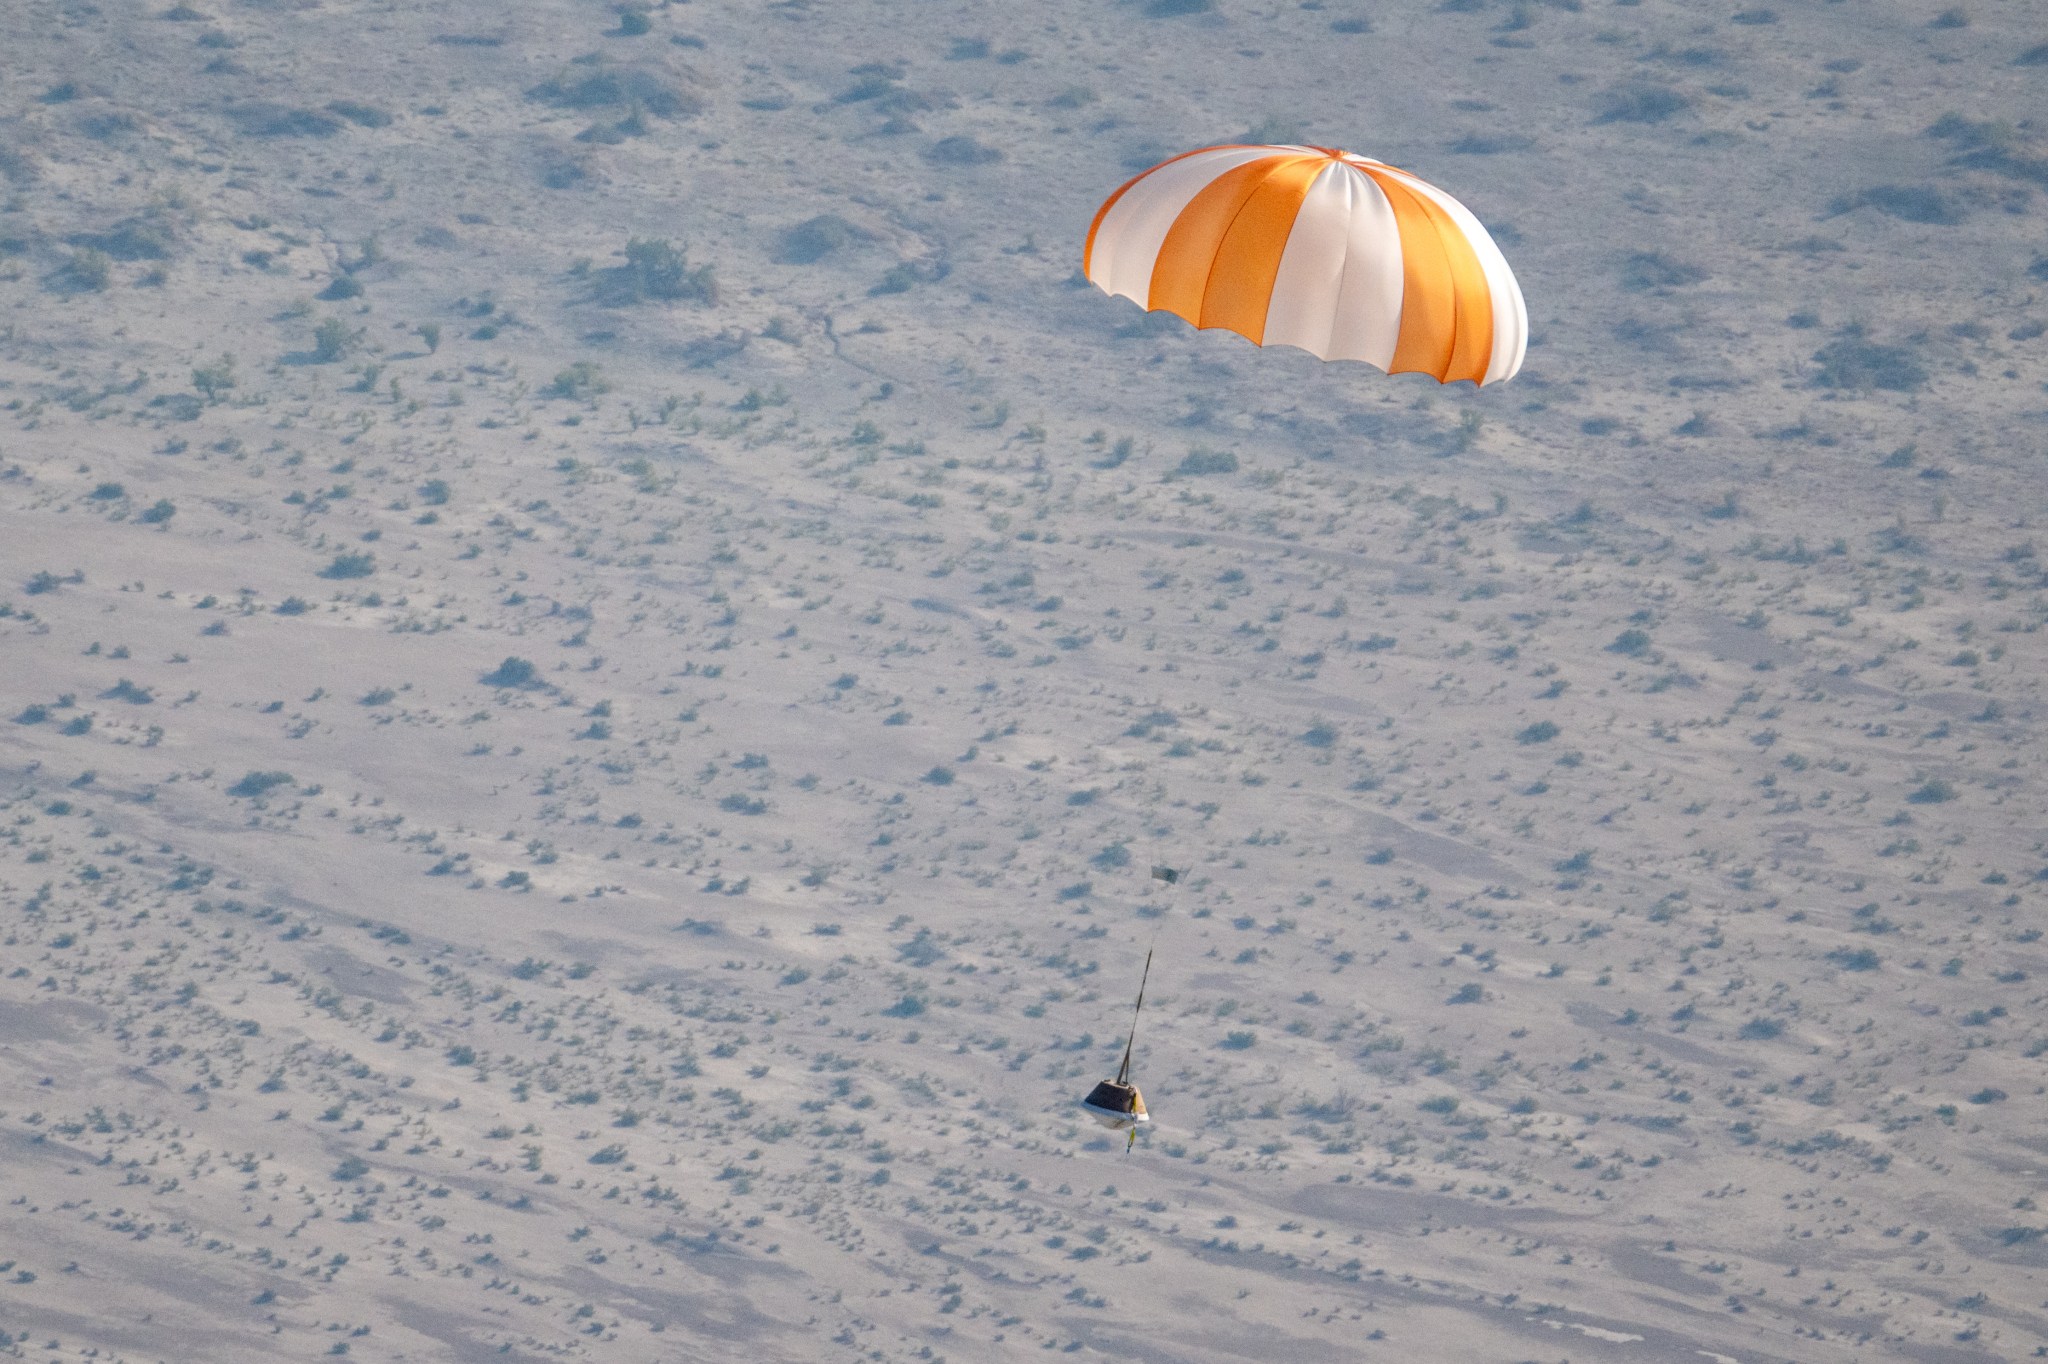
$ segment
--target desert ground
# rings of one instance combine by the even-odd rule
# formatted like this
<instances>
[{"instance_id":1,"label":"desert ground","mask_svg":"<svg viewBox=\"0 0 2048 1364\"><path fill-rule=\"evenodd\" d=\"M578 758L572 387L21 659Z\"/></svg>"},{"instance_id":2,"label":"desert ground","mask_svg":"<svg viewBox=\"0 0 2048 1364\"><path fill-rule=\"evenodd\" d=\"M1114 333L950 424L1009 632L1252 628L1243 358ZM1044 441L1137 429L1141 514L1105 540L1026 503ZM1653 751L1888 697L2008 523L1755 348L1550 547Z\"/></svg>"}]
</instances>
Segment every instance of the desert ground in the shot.
<instances>
[{"instance_id":1,"label":"desert ground","mask_svg":"<svg viewBox=\"0 0 2048 1364\"><path fill-rule=\"evenodd\" d=\"M16 0L0 19L0 1358L58 1361L1000 1361L1059 1354L1133 1361L2008 1361L2048 1354L2043 622L2048 620L2048 19L2025 0L1367 4L1349 0L698 0L694 3ZM1122 179L1173 151L1238 139L1343 145L1443 184L1494 228L1527 293L1535 332L1524 373L1481 392L1255 346L1105 297L1076 274L1089 216ZM1157 953L1134 1066L1155 1117L1130 1154L1074 1102L1117 1066L1145 953Z\"/></svg>"}]
</instances>

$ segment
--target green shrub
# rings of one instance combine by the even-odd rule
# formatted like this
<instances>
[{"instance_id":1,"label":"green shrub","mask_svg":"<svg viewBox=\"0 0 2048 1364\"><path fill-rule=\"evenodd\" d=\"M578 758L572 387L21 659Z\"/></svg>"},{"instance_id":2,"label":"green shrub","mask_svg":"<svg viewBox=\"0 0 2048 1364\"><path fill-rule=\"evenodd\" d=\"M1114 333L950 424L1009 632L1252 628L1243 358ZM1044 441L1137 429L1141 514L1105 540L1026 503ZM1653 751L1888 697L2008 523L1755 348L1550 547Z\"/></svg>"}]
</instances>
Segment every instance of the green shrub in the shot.
<instances>
[{"instance_id":1,"label":"green shrub","mask_svg":"<svg viewBox=\"0 0 2048 1364\"><path fill-rule=\"evenodd\" d=\"M559 372L541 392L543 398L584 401L610 391L611 385L597 365L589 361L579 361Z\"/></svg>"},{"instance_id":2,"label":"green shrub","mask_svg":"<svg viewBox=\"0 0 2048 1364\"><path fill-rule=\"evenodd\" d=\"M393 116L382 108L350 100L338 100L329 103L326 107L328 111L359 126L367 128L382 128L393 124Z\"/></svg>"},{"instance_id":3,"label":"green shrub","mask_svg":"<svg viewBox=\"0 0 2048 1364\"><path fill-rule=\"evenodd\" d=\"M368 577L376 571L376 561L372 554L365 552L345 552L335 556L327 567L321 570L319 576L333 580L354 579Z\"/></svg>"},{"instance_id":4,"label":"green shrub","mask_svg":"<svg viewBox=\"0 0 2048 1364\"><path fill-rule=\"evenodd\" d=\"M1691 100L1679 91L1666 86L1644 83L1638 83L1616 88L1604 96L1595 121L1601 123L1624 122L1651 124L1663 122L1690 107Z\"/></svg>"},{"instance_id":5,"label":"green shrub","mask_svg":"<svg viewBox=\"0 0 2048 1364\"><path fill-rule=\"evenodd\" d=\"M483 675L479 680L485 685L499 688L528 690L543 687L536 665L529 661L515 656L508 656L496 669Z\"/></svg>"},{"instance_id":6,"label":"green shrub","mask_svg":"<svg viewBox=\"0 0 2048 1364\"><path fill-rule=\"evenodd\" d=\"M611 107L628 108L637 105L658 118L675 119L699 112L702 102L673 79L656 70L639 66L615 67L602 64L581 65L527 91L528 98L563 108L586 110Z\"/></svg>"},{"instance_id":7,"label":"green shrub","mask_svg":"<svg viewBox=\"0 0 2048 1364\"><path fill-rule=\"evenodd\" d=\"M217 402L225 392L235 386L234 368L235 360L233 355L224 353L213 364L194 368L192 372L192 386L202 394L208 402Z\"/></svg>"},{"instance_id":8,"label":"green shrub","mask_svg":"<svg viewBox=\"0 0 2048 1364\"><path fill-rule=\"evenodd\" d=\"M678 247L666 239L633 239L626 244L623 264L595 272L595 300L609 306L628 306L650 301L692 301L715 305L719 296L715 267L708 265L693 267L688 262L687 246Z\"/></svg>"},{"instance_id":9,"label":"green shrub","mask_svg":"<svg viewBox=\"0 0 2048 1364\"><path fill-rule=\"evenodd\" d=\"M317 363L333 363L341 360L351 353L360 340L360 333L352 330L340 318L328 317L315 328L312 358Z\"/></svg>"},{"instance_id":10,"label":"green shrub","mask_svg":"<svg viewBox=\"0 0 2048 1364\"><path fill-rule=\"evenodd\" d=\"M263 796L276 787L294 784L294 778L288 773L280 771L260 771L252 770L227 789L227 794L234 797L251 798Z\"/></svg>"},{"instance_id":11,"label":"green shrub","mask_svg":"<svg viewBox=\"0 0 2048 1364\"><path fill-rule=\"evenodd\" d=\"M1174 476L1189 477L1237 472L1239 466L1238 458L1234 452L1209 449L1205 447L1196 447L1188 452L1172 472Z\"/></svg>"},{"instance_id":12,"label":"green shrub","mask_svg":"<svg viewBox=\"0 0 2048 1364\"><path fill-rule=\"evenodd\" d=\"M62 272L66 283L77 290L92 292L104 290L109 285L111 274L111 262L106 253L94 248L83 248L73 253Z\"/></svg>"},{"instance_id":13,"label":"green shrub","mask_svg":"<svg viewBox=\"0 0 2048 1364\"><path fill-rule=\"evenodd\" d=\"M1846 328L1833 342L1815 353L1813 359L1821 367L1814 380L1819 386L1834 389L1880 389L1902 392L1912 392L1924 386L1930 377L1928 371L1910 351L1902 347L1876 344L1865 339L1860 327Z\"/></svg>"},{"instance_id":14,"label":"green shrub","mask_svg":"<svg viewBox=\"0 0 2048 1364\"><path fill-rule=\"evenodd\" d=\"M1610 652L1634 657L1644 654L1651 646L1651 638L1647 632L1638 628L1631 628L1621 633L1606 649Z\"/></svg>"}]
</instances>

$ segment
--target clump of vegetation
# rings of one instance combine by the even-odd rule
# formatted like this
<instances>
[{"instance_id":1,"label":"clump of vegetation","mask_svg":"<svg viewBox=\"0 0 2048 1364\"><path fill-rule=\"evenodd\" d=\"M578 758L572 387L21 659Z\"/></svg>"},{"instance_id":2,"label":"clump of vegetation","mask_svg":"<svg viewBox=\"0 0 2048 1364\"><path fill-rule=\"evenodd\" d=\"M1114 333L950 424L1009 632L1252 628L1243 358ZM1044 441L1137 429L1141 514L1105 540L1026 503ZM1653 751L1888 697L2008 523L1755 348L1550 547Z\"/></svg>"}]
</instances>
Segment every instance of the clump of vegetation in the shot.
<instances>
[{"instance_id":1,"label":"clump of vegetation","mask_svg":"<svg viewBox=\"0 0 2048 1364\"><path fill-rule=\"evenodd\" d=\"M940 140L927 150L925 156L936 164L952 166L976 166L992 164L1005 159L1001 149L988 145L969 135L954 135Z\"/></svg>"},{"instance_id":2,"label":"clump of vegetation","mask_svg":"<svg viewBox=\"0 0 2048 1364\"><path fill-rule=\"evenodd\" d=\"M1814 354L1814 360L1820 367L1814 381L1822 387L1840 389L1880 389L1902 392L1916 391L1930 379L1927 369L1912 352L1904 347L1883 345L1868 340L1861 327L1853 325L1842 330L1833 341Z\"/></svg>"},{"instance_id":3,"label":"clump of vegetation","mask_svg":"<svg viewBox=\"0 0 2048 1364\"><path fill-rule=\"evenodd\" d=\"M335 556L327 567L321 570L319 576L332 580L353 579L367 577L375 573L376 565L375 556L367 552L344 552Z\"/></svg>"},{"instance_id":4,"label":"clump of vegetation","mask_svg":"<svg viewBox=\"0 0 2048 1364\"><path fill-rule=\"evenodd\" d=\"M1837 216L1866 206L1905 221L1939 225L1954 225L1962 222L1967 215L1962 204L1935 187L1885 184L1835 198L1829 205L1829 213Z\"/></svg>"},{"instance_id":5,"label":"clump of vegetation","mask_svg":"<svg viewBox=\"0 0 2048 1364\"><path fill-rule=\"evenodd\" d=\"M335 363L347 357L361 340L361 333L350 328L340 318L328 317L315 328L312 358L316 363Z\"/></svg>"},{"instance_id":6,"label":"clump of vegetation","mask_svg":"<svg viewBox=\"0 0 2048 1364\"><path fill-rule=\"evenodd\" d=\"M1654 251L1632 253L1624 262L1621 279L1623 288L1635 292L1647 292L1685 286L1703 281L1709 276L1704 269Z\"/></svg>"},{"instance_id":7,"label":"clump of vegetation","mask_svg":"<svg viewBox=\"0 0 2048 1364\"><path fill-rule=\"evenodd\" d=\"M545 685L540 679L538 668L531 661L514 656L508 656L497 668L483 675L479 680L484 685L505 689L530 690L537 689Z\"/></svg>"},{"instance_id":8,"label":"clump of vegetation","mask_svg":"<svg viewBox=\"0 0 2048 1364\"><path fill-rule=\"evenodd\" d=\"M1236 472L1240 466L1235 452L1197 447L1188 452L1172 472L1174 476L1185 477L1201 476Z\"/></svg>"},{"instance_id":9,"label":"clump of vegetation","mask_svg":"<svg viewBox=\"0 0 2048 1364\"><path fill-rule=\"evenodd\" d=\"M870 235L838 215L825 214L810 218L786 230L781 236L774 257L780 264L811 264L850 244L868 239Z\"/></svg>"},{"instance_id":10,"label":"clump of vegetation","mask_svg":"<svg viewBox=\"0 0 2048 1364\"><path fill-rule=\"evenodd\" d=\"M578 361L557 374L541 392L541 397L584 401L610 391L611 385L597 365L589 361Z\"/></svg>"},{"instance_id":11,"label":"clump of vegetation","mask_svg":"<svg viewBox=\"0 0 2048 1364\"><path fill-rule=\"evenodd\" d=\"M715 305L719 296L715 267L708 265L690 266L686 247L677 247L666 239L630 239L624 250L624 264L595 272L595 300L609 306L627 306L652 301L692 301Z\"/></svg>"},{"instance_id":12,"label":"clump of vegetation","mask_svg":"<svg viewBox=\"0 0 2048 1364\"><path fill-rule=\"evenodd\" d=\"M228 113L244 135L263 138L306 137L327 138L339 133L344 125L341 119L324 112L264 102L251 102L230 107Z\"/></svg>"},{"instance_id":13,"label":"clump of vegetation","mask_svg":"<svg viewBox=\"0 0 2048 1364\"><path fill-rule=\"evenodd\" d=\"M170 229L158 216L144 215L123 220L103 233L75 233L66 240L72 245L99 251L117 261L163 260L171 257L176 242Z\"/></svg>"},{"instance_id":14,"label":"clump of vegetation","mask_svg":"<svg viewBox=\"0 0 2048 1364\"><path fill-rule=\"evenodd\" d=\"M339 100L328 103L326 110L358 126L368 128L381 128L389 126L394 120L389 112L379 107L352 100Z\"/></svg>"},{"instance_id":15,"label":"clump of vegetation","mask_svg":"<svg viewBox=\"0 0 2048 1364\"><path fill-rule=\"evenodd\" d=\"M291 774L280 771L264 771L252 770L228 788L227 795L244 798L261 797L277 787L296 784Z\"/></svg>"},{"instance_id":16,"label":"clump of vegetation","mask_svg":"<svg viewBox=\"0 0 2048 1364\"><path fill-rule=\"evenodd\" d=\"M1625 122L1651 124L1663 122L1690 107L1691 101L1686 95L1667 86L1647 83L1635 83L1611 90L1604 96L1595 121L1599 123Z\"/></svg>"},{"instance_id":17,"label":"clump of vegetation","mask_svg":"<svg viewBox=\"0 0 2048 1364\"><path fill-rule=\"evenodd\" d=\"M528 90L527 98L561 108L584 110L638 106L657 118L676 119L698 113L703 103L675 78L655 68L635 65L613 66L591 60Z\"/></svg>"},{"instance_id":18,"label":"clump of vegetation","mask_svg":"<svg viewBox=\"0 0 2048 1364\"><path fill-rule=\"evenodd\" d=\"M235 386L235 356L225 353L210 365L195 367L192 372L192 386L203 395L208 403L218 403L224 394Z\"/></svg>"},{"instance_id":19,"label":"clump of vegetation","mask_svg":"<svg viewBox=\"0 0 2048 1364\"><path fill-rule=\"evenodd\" d=\"M74 252L57 276L60 287L77 292L100 292L107 287L111 279L111 259L106 253L95 248L87 247Z\"/></svg>"}]
</instances>

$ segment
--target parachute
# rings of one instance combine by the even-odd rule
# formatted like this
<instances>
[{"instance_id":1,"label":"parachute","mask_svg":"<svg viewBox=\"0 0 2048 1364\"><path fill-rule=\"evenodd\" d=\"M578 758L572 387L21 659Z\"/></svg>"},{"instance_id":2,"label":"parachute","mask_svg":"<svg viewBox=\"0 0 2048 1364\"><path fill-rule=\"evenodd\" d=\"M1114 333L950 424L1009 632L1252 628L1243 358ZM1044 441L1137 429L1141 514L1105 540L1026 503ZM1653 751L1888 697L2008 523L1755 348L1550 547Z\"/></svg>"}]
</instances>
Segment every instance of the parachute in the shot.
<instances>
[{"instance_id":1,"label":"parachute","mask_svg":"<svg viewBox=\"0 0 2048 1364\"><path fill-rule=\"evenodd\" d=\"M1447 383L1467 379L1480 386L1511 378L1522 365L1528 337L1527 308L1510 266L1477 217L1451 196L1407 172L1366 157L1321 147L1230 145L1195 150L1157 165L1124 184L1099 208L1083 250L1085 276L1108 293L1175 314L1200 328L1229 329L1262 346L1290 345L1324 359L1359 359L1390 374L1421 372Z\"/></svg>"}]
</instances>

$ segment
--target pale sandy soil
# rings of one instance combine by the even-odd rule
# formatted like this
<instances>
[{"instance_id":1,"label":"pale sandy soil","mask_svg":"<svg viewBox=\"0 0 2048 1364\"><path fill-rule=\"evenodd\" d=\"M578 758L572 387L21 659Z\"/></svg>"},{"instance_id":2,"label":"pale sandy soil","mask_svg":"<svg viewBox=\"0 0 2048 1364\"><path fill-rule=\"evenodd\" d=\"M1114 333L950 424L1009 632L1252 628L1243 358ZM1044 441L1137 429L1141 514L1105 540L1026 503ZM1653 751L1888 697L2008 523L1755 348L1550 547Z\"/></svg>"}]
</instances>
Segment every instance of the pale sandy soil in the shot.
<instances>
[{"instance_id":1,"label":"pale sandy soil","mask_svg":"<svg viewBox=\"0 0 2048 1364\"><path fill-rule=\"evenodd\" d=\"M2024 3L1697 5L1218 5L1175 17L1133 2L671 4L633 35L605 5L216 2L168 10L39 2L0 14L0 1356L45 1360L999 1360L1062 1353L1133 1360L2019 1360L2045 1347L2041 711L2048 177L2048 26ZM1524 376L1480 395L1192 333L1076 284L1077 241L1099 197L1148 157L1257 130L1348 146L1428 174L1501 228L1538 331ZM1139 963L1158 949L1138 1064L1157 1121L1128 1158L1072 1106L1116 1061ZM629 239L668 240L717 273L717 301L607 302ZM1176 474L1190 450L1234 453L1235 473Z\"/></svg>"}]
</instances>

